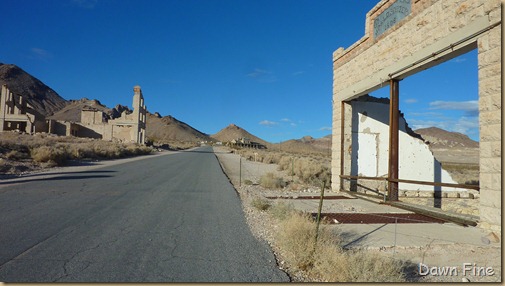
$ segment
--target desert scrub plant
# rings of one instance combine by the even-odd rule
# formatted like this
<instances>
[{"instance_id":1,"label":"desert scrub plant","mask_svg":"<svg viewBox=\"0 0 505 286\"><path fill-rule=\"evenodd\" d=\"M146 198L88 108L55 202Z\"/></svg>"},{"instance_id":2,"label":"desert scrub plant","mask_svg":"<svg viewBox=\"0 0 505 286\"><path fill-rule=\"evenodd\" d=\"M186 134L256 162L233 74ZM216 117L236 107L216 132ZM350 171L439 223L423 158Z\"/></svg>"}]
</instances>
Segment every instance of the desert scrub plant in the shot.
<instances>
[{"instance_id":1,"label":"desert scrub plant","mask_svg":"<svg viewBox=\"0 0 505 286\"><path fill-rule=\"evenodd\" d=\"M36 147L31 150L31 156L34 161L40 163L51 163L51 165L62 165L67 159L69 155L64 148L58 148L55 146L39 146L41 147Z\"/></svg>"},{"instance_id":2,"label":"desert scrub plant","mask_svg":"<svg viewBox=\"0 0 505 286\"><path fill-rule=\"evenodd\" d=\"M254 197L251 202L251 205L257 209L260 210L265 210L269 209L271 205L267 199L260 197Z\"/></svg>"},{"instance_id":3,"label":"desert scrub plant","mask_svg":"<svg viewBox=\"0 0 505 286\"><path fill-rule=\"evenodd\" d=\"M288 204L284 202L277 202L277 203L271 206L269 210L270 215L276 219L280 221L282 221L290 217L296 213L292 204Z\"/></svg>"},{"instance_id":4,"label":"desert scrub plant","mask_svg":"<svg viewBox=\"0 0 505 286\"><path fill-rule=\"evenodd\" d=\"M316 224L309 215L292 212L286 219L279 221L280 229L275 238L276 243L279 247L289 266L296 271L303 271L315 280L329 282L399 282L406 281L403 272L404 263L379 253L362 250L345 250L340 247L341 242L339 236L331 230L328 226L323 224L319 230L318 239L315 239Z\"/></svg>"},{"instance_id":5,"label":"desert scrub plant","mask_svg":"<svg viewBox=\"0 0 505 286\"><path fill-rule=\"evenodd\" d=\"M273 173L269 172L268 172L260 178L260 182L259 183L262 187L270 189L277 189L282 188L286 186L286 184L282 178L276 177Z\"/></svg>"}]
</instances>

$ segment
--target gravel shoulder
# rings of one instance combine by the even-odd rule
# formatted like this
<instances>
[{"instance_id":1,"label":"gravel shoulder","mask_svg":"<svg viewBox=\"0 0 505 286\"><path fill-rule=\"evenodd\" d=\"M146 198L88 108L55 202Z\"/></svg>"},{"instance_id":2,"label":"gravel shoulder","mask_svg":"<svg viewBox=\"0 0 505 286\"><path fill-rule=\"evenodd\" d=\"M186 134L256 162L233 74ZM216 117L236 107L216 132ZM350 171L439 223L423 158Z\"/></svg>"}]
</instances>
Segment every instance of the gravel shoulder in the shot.
<instances>
[{"instance_id":1,"label":"gravel shoulder","mask_svg":"<svg viewBox=\"0 0 505 286\"><path fill-rule=\"evenodd\" d=\"M406 224L399 227L398 246L392 247L393 236L396 230L394 225L388 225L383 227L369 228L378 235L366 241L360 248L383 253L418 265L422 264L430 267L456 267L459 275L418 275L419 269L412 269L412 274L417 282L462 282L465 278L472 282L501 282L501 242L485 244L483 239L489 232L476 228L466 227L450 224ZM224 147L214 147L214 151L221 164L223 169L239 194L242 201L243 210L251 230L255 236L266 241L275 253L279 267L289 273L293 282L313 282L310 277L306 277L301 273L290 272L289 265L285 265L282 255L282 251L276 247L274 238L278 229L276 222L267 212L259 210L251 206L251 202L255 197L288 196L319 196L320 188L316 186L300 186L295 190L287 188L279 190L269 190L258 185L259 180L264 174L271 172L287 180L291 180L290 176L283 172L277 170L277 165L248 161ZM323 206L323 212L337 213L348 212L360 212L365 213L370 211L370 206L360 199L335 201L325 200ZM293 202L296 209L311 212L317 211L318 200L282 200L288 202ZM477 275L471 275L470 271L466 271L467 275L463 275L464 263L471 263L470 268L474 266L481 267L492 267L495 274L491 276ZM363 225L341 224L332 226L338 232L351 233L360 226L363 231ZM326 190L325 196L340 194ZM253 184L244 184L245 180L250 180ZM385 236L387 240L381 240ZM389 210L380 210L385 212Z\"/></svg>"}]
</instances>

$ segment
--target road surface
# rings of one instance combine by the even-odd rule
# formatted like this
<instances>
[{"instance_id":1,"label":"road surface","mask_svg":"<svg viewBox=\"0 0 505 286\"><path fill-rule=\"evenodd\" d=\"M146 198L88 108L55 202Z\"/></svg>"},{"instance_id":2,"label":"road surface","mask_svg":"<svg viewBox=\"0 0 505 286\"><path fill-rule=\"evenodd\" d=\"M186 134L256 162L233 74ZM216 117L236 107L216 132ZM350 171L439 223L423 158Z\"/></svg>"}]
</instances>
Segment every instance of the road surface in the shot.
<instances>
[{"instance_id":1,"label":"road surface","mask_svg":"<svg viewBox=\"0 0 505 286\"><path fill-rule=\"evenodd\" d=\"M211 147L203 147L198 149L161 156L156 156L117 165L76 172L63 171L52 176L34 175L13 184L0 180L0 281L7 282L289 282L287 275L277 268L275 259L267 245L253 237L246 223L237 194L223 173Z\"/></svg>"}]
</instances>

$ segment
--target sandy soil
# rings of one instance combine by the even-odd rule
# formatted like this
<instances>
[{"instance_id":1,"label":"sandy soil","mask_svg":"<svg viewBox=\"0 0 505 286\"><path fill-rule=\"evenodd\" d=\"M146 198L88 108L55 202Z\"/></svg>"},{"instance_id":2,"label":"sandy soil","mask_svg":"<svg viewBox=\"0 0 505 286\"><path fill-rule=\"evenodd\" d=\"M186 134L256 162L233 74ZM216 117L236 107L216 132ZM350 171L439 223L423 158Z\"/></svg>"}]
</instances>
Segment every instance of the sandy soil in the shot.
<instances>
[{"instance_id":1,"label":"sandy soil","mask_svg":"<svg viewBox=\"0 0 505 286\"><path fill-rule=\"evenodd\" d=\"M420 245L395 249L395 254L398 259L411 262L417 267L411 269L410 280L420 282L461 282L467 279L472 282L501 282L501 243L477 244L458 243L448 244L432 244L420 243ZM321 192L318 186L297 185L296 189L288 188L281 190L267 190L257 184L247 185L243 181L248 180L254 183L258 182L260 177L268 172L272 172L286 180L291 180L290 176L277 170L277 165L248 161L238 155L230 153L229 149L222 147L214 147L216 154L229 178L241 196L245 215L252 231L258 238L266 240L272 248L277 257L279 267L287 271L294 282L312 281L310 277L306 277L303 273L294 273L289 271L289 267L282 258L282 251L275 246L274 238L277 226L274 220L265 212L260 211L251 206L251 199L257 196L267 197L272 196L286 196L317 195ZM420 262L431 267L443 267L448 266L457 268L458 275L428 275L422 276L418 275ZM345 202L338 204L325 203L323 212L361 211L356 202ZM470 275L474 265L462 265L470 261L480 267L489 267L491 264L495 275L489 276L482 276ZM370 248L369 251L377 251L388 252L382 248ZM469 269L463 277L463 270L465 266ZM297 204L297 208L304 208L304 204ZM336 195L327 190L326 195ZM486 231L477 230L486 235Z\"/></svg>"}]
</instances>

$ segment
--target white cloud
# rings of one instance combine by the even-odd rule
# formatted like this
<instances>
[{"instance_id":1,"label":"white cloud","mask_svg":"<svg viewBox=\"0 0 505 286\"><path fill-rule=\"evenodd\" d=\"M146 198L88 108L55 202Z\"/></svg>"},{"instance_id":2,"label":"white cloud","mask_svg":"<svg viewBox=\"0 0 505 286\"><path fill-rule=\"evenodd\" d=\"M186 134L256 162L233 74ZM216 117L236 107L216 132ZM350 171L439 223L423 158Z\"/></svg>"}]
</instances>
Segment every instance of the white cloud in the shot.
<instances>
[{"instance_id":1,"label":"white cloud","mask_svg":"<svg viewBox=\"0 0 505 286\"><path fill-rule=\"evenodd\" d=\"M298 71L296 72L295 72L291 75L295 76L299 76L305 73L305 71Z\"/></svg>"},{"instance_id":2,"label":"white cloud","mask_svg":"<svg viewBox=\"0 0 505 286\"><path fill-rule=\"evenodd\" d=\"M45 61L50 59L53 57L51 53L46 50L39 48L33 47L35 48L31 48L31 57L36 59L43 60Z\"/></svg>"},{"instance_id":3,"label":"white cloud","mask_svg":"<svg viewBox=\"0 0 505 286\"><path fill-rule=\"evenodd\" d=\"M265 120L262 121L258 123L261 125L270 126L277 125L278 123L273 121Z\"/></svg>"},{"instance_id":4,"label":"white cloud","mask_svg":"<svg viewBox=\"0 0 505 286\"><path fill-rule=\"evenodd\" d=\"M283 118L279 121L286 122L291 122L293 121L287 118Z\"/></svg>"},{"instance_id":5,"label":"white cloud","mask_svg":"<svg viewBox=\"0 0 505 286\"><path fill-rule=\"evenodd\" d=\"M418 100L413 98L408 99L404 100L404 102L410 104L419 102L418 101Z\"/></svg>"},{"instance_id":6,"label":"white cloud","mask_svg":"<svg viewBox=\"0 0 505 286\"><path fill-rule=\"evenodd\" d=\"M258 68L255 68L252 72L248 73L247 76L248 77L258 80L259 82L268 83L277 81L277 79L273 72L266 70Z\"/></svg>"},{"instance_id":7,"label":"white cloud","mask_svg":"<svg viewBox=\"0 0 505 286\"><path fill-rule=\"evenodd\" d=\"M437 109L456 110L462 110L466 111L478 109L478 102L477 100L473 100L471 101L437 101L431 102L429 103L430 107L430 109Z\"/></svg>"},{"instance_id":8,"label":"white cloud","mask_svg":"<svg viewBox=\"0 0 505 286\"><path fill-rule=\"evenodd\" d=\"M322 127L318 130L321 131L330 131L333 129L330 127L324 126L326 127Z\"/></svg>"},{"instance_id":9,"label":"white cloud","mask_svg":"<svg viewBox=\"0 0 505 286\"><path fill-rule=\"evenodd\" d=\"M456 58L452 60L452 62L457 63L461 63L466 61L468 59L464 58Z\"/></svg>"}]
</instances>

